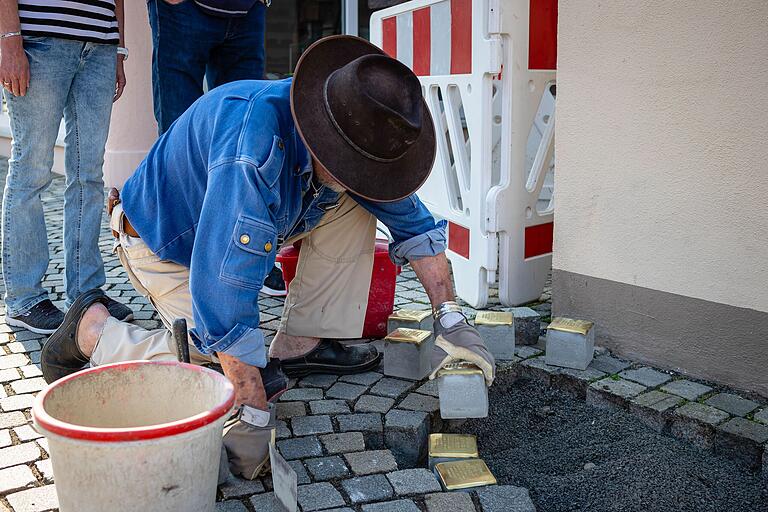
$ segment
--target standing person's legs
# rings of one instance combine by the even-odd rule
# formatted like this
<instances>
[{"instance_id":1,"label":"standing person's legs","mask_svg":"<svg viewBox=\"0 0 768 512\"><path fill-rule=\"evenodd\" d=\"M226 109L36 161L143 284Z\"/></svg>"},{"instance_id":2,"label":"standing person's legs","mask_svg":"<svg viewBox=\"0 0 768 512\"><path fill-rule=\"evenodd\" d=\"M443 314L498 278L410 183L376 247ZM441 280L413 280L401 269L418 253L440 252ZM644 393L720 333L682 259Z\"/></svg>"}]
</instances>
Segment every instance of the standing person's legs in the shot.
<instances>
[{"instance_id":1,"label":"standing person's legs","mask_svg":"<svg viewBox=\"0 0 768 512\"><path fill-rule=\"evenodd\" d=\"M159 133L164 133L177 118L198 98L203 94L203 81L211 50L217 44L223 40L226 27L226 19L206 15L190 0L174 5L170 4L163 0L148 0L149 17L153 41L152 68L153 102Z\"/></svg>"},{"instance_id":2,"label":"standing person's legs","mask_svg":"<svg viewBox=\"0 0 768 512\"><path fill-rule=\"evenodd\" d=\"M264 43L266 19L266 6L258 0L245 17L228 19L229 29L223 42L212 50L210 60L206 73L209 86L214 87L237 80L260 80L264 78L265 66L265 50Z\"/></svg>"},{"instance_id":3,"label":"standing person's legs","mask_svg":"<svg viewBox=\"0 0 768 512\"><path fill-rule=\"evenodd\" d=\"M13 140L9 171L4 192L2 216L2 268L6 291L5 299L8 318L20 315L47 298L47 291L42 288L41 281L49 263L48 242L43 210L40 195L51 182L54 148L66 100L77 66L77 57L63 40L44 37L25 38L24 45L30 66L30 86L25 96L17 97L5 91L10 116Z\"/></svg>"},{"instance_id":4,"label":"standing person's legs","mask_svg":"<svg viewBox=\"0 0 768 512\"><path fill-rule=\"evenodd\" d=\"M67 147L65 155L66 185L64 196L64 227L65 281L67 300L69 304L85 291L105 285L105 272L99 246L102 210L104 199L103 167L105 146L108 134L113 98L115 90L116 45L111 45L66 41L78 54L78 67L68 95L64 115Z\"/></svg>"}]
</instances>

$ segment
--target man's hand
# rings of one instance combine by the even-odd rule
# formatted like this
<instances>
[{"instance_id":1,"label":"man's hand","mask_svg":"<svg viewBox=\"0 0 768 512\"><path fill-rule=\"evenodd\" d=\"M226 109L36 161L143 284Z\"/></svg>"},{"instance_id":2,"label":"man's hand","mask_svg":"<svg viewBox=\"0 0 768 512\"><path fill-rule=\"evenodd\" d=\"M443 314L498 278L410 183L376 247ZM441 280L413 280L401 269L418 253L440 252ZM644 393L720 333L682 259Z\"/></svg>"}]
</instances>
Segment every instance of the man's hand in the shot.
<instances>
[{"instance_id":1,"label":"man's hand","mask_svg":"<svg viewBox=\"0 0 768 512\"><path fill-rule=\"evenodd\" d=\"M115 102L122 96L126 83L126 77L124 69L124 55L117 55L116 78L115 95L114 93L113 102Z\"/></svg>"},{"instance_id":2,"label":"man's hand","mask_svg":"<svg viewBox=\"0 0 768 512\"><path fill-rule=\"evenodd\" d=\"M22 37L20 36L13 36L0 40L0 83L6 89L16 96L24 96L28 90L30 78L28 59L24 51Z\"/></svg>"},{"instance_id":3,"label":"man's hand","mask_svg":"<svg viewBox=\"0 0 768 512\"><path fill-rule=\"evenodd\" d=\"M474 364L483 371L487 386L491 386L495 377L495 360L486 347L478 331L467 323L462 314L461 319L448 327L444 327L439 318L435 320L434 328L435 344L431 357L431 361L433 370L430 379L434 379L438 371L446 365L453 362L464 361Z\"/></svg>"}]
</instances>

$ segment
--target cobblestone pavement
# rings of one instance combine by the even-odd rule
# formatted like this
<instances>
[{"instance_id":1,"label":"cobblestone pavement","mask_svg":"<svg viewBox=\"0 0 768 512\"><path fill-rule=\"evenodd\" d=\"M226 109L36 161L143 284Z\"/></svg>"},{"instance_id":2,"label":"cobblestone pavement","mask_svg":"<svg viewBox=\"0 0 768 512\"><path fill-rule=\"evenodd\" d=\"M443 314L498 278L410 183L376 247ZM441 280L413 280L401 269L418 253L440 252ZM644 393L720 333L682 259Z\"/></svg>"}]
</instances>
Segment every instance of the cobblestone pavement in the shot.
<instances>
[{"instance_id":1,"label":"cobblestone pavement","mask_svg":"<svg viewBox=\"0 0 768 512\"><path fill-rule=\"evenodd\" d=\"M500 478L501 485L472 493L444 494L432 473L420 466L427 434L460 427L439 419L436 384L385 377L379 371L353 376L311 376L294 383L278 404L277 447L298 474L300 509L304 512L327 510L350 512L441 511L505 512L535 510L526 490L516 478ZM522 346L517 349L515 360L501 365L500 371L508 380L522 376L543 387L557 387L596 406L632 410L639 421L708 448L733 452L750 466L760 465L768 432L768 409L759 397L743 398L716 388L620 360L601 350L592 366L583 373L546 366L537 347ZM8 327L4 322L4 306L0 302L0 511L28 512L54 510L57 504L47 442L31 428L30 409L34 395L45 386L39 367L42 336ZM44 283L58 306L63 307L62 199L63 179L58 178L44 195L51 261ZM100 242L107 272L107 293L133 307L137 324L150 329L162 326L151 305L132 288L116 257L111 254L111 238L105 222ZM270 477L250 482L232 477L218 492L217 510L229 512L277 510ZM428 301L412 270L405 268L398 279L395 306L427 309ZM262 326L268 341L275 335L283 300L265 297L261 299ZM547 288L540 301L529 305L540 313L544 327L550 316L550 294ZM4 182L7 162L0 158L0 176ZM502 309L497 299L492 297L489 309ZM469 318L477 313L466 307Z\"/></svg>"}]
</instances>

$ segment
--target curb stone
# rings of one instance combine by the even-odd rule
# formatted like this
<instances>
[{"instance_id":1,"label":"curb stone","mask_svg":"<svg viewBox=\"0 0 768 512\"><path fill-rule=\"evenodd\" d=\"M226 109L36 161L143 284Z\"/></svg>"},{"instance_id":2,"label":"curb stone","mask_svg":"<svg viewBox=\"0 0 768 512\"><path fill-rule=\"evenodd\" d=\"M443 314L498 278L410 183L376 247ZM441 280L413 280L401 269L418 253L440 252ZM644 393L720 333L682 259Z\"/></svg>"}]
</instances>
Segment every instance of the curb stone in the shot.
<instances>
[{"instance_id":1,"label":"curb stone","mask_svg":"<svg viewBox=\"0 0 768 512\"><path fill-rule=\"evenodd\" d=\"M619 378L615 380L609 377L593 383L588 388L586 396L586 403L592 405L603 408L612 409L628 409L628 400L644 392L647 388L643 385Z\"/></svg>"},{"instance_id":2,"label":"curb stone","mask_svg":"<svg viewBox=\"0 0 768 512\"><path fill-rule=\"evenodd\" d=\"M674 411L671 426L671 432L674 437L686 440L702 448L710 449L714 446L715 427L729 418L728 414L720 410L713 407L695 402L689 402Z\"/></svg>"},{"instance_id":3,"label":"curb stone","mask_svg":"<svg viewBox=\"0 0 768 512\"><path fill-rule=\"evenodd\" d=\"M716 430L714 445L716 453L723 454L740 460L745 463L753 470L759 470L762 464L764 453L764 446L768 439L768 427L739 417L735 417L718 426Z\"/></svg>"}]
</instances>

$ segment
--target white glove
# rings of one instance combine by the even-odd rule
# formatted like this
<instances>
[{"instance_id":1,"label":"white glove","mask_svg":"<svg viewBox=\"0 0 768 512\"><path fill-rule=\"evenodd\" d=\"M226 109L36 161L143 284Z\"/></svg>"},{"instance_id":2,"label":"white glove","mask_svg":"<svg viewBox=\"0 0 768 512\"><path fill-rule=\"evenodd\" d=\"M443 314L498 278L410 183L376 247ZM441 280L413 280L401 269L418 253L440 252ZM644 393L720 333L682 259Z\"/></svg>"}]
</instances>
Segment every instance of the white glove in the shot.
<instances>
[{"instance_id":1,"label":"white glove","mask_svg":"<svg viewBox=\"0 0 768 512\"><path fill-rule=\"evenodd\" d=\"M468 324L463 314L456 312L450 312L435 319L434 324L435 346L432 353L431 360L433 370L429 378L434 379L440 369L453 362L465 361L476 365L483 373L487 385L491 386L495 377L495 361L476 329Z\"/></svg>"}]
</instances>

